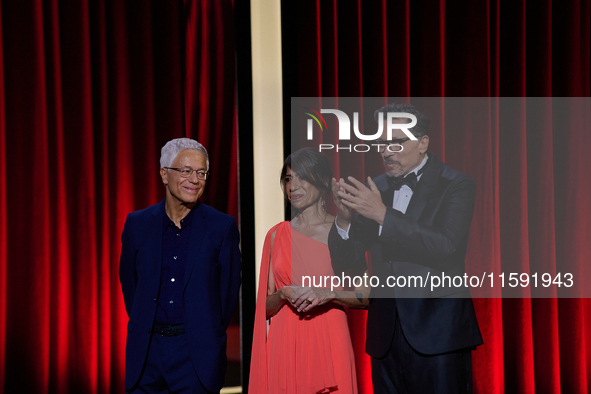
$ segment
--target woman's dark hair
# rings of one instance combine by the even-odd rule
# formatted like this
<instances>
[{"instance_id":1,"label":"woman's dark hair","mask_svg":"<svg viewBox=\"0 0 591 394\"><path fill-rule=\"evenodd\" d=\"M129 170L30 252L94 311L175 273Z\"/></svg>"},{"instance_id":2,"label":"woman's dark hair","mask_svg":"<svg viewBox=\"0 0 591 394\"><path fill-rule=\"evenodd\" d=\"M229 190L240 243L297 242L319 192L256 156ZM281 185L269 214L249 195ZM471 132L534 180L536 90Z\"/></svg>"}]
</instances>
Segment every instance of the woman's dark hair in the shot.
<instances>
[{"instance_id":1,"label":"woman's dark hair","mask_svg":"<svg viewBox=\"0 0 591 394\"><path fill-rule=\"evenodd\" d=\"M287 157L282 168L280 182L285 197L287 200L287 194L285 188L285 178L288 167L302 179L311 184L318 189L323 197L327 195L331 192L331 180L333 176L328 159L325 155L311 148L302 148L291 154Z\"/></svg>"}]
</instances>

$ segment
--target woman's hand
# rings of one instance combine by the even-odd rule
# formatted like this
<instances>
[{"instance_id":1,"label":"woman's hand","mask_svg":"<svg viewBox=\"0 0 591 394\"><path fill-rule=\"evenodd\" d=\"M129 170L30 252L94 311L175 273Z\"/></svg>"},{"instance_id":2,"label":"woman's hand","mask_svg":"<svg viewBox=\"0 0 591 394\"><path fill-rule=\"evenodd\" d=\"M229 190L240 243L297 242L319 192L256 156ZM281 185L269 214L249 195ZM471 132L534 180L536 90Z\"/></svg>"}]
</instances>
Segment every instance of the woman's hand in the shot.
<instances>
[{"instance_id":1,"label":"woman's hand","mask_svg":"<svg viewBox=\"0 0 591 394\"><path fill-rule=\"evenodd\" d=\"M279 289L278 292L281 299L291 303L292 295L294 291L294 285L288 285L290 286L285 286Z\"/></svg>"},{"instance_id":2,"label":"woman's hand","mask_svg":"<svg viewBox=\"0 0 591 394\"><path fill-rule=\"evenodd\" d=\"M291 303L293 288L293 286L285 286L267 295L266 304L266 318L268 319L272 317L279 312L279 311L287 302Z\"/></svg>"},{"instance_id":3,"label":"woman's hand","mask_svg":"<svg viewBox=\"0 0 591 394\"><path fill-rule=\"evenodd\" d=\"M312 287L304 287L296 285L290 285L290 292L291 296L288 300L300 314L309 312L314 308L325 304L332 301L337 295L329 289L325 289Z\"/></svg>"}]
</instances>

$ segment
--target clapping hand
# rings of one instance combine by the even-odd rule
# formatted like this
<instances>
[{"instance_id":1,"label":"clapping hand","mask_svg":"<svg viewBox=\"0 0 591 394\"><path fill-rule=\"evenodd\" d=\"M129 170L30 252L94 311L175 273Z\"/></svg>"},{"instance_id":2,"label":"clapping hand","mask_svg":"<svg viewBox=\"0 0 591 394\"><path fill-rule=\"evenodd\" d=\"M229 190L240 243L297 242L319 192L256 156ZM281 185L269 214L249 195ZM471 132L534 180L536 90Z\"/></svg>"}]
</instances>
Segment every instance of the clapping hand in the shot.
<instances>
[{"instance_id":1,"label":"clapping hand","mask_svg":"<svg viewBox=\"0 0 591 394\"><path fill-rule=\"evenodd\" d=\"M350 210L354 210L366 218L373 220L382 226L387 209L383 203L380 192L371 178L367 178L369 188L357 180L350 176L346 179L352 184L346 184L342 178L338 183L340 187L336 193L341 203ZM335 204L337 199L335 196ZM339 210L339 215L341 214Z\"/></svg>"}]
</instances>

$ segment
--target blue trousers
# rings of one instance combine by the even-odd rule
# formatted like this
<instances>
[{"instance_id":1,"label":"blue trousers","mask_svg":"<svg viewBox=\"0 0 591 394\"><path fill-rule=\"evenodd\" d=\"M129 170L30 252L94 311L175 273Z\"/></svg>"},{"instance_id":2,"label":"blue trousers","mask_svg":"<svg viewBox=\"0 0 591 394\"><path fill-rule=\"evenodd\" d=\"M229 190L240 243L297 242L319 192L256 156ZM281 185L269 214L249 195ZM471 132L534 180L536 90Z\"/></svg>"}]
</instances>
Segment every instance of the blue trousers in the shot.
<instances>
[{"instance_id":1,"label":"blue trousers","mask_svg":"<svg viewBox=\"0 0 591 394\"><path fill-rule=\"evenodd\" d=\"M155 394L174 393L211 394L202 385L194 369L192 362L186 335L184 334L169 337L153 334L151 340L145 365L138 384L130 393Z\"/></svg>"}]
</instances>

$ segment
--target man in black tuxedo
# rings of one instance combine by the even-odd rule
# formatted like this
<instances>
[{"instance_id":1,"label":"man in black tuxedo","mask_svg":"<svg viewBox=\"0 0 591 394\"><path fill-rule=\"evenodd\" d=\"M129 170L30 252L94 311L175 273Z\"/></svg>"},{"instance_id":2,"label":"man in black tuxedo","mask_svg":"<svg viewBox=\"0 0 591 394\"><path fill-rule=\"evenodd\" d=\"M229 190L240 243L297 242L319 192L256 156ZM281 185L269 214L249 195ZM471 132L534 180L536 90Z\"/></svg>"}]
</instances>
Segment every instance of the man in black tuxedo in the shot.
<instances>
[{"instance_id":1,"label":"man in black tuxedo","mask_svg":"<svg viewBox=\"0 0 591 394\"><path fill-rule=\"evenodd\" d=\"M385 123L389 112L414 114L418 123L409 130L417 139L412 141L401 129L393 129L391 140L386 141L386 124L381 139L377 141L387 172L373 179L368 177L367 186L350 176L348 182L333 179L333 189L338 215L329 237L329 247L335 272L361 273L366 269L365 250L371 250L372 274L380 278L380 286L372 288L368 313L366 351L371 357L374 393L465 393L472 392L471 351L483 342L467 287L441 287L432 292L430 286L423 287L407 283L406 287L387 287L387 277L401 277L420 276L423 280L436 275L460 276L464 275L469 228L473 213L476 187L472 178L444 164L431 153L426 153L429 142L428 130L429 119L409 104L391 104L376 111L376 122L381 112ZM409 123L407 118L397 118L392 123Z\"/></svg>"}]
</instances>

